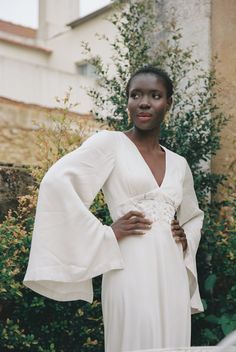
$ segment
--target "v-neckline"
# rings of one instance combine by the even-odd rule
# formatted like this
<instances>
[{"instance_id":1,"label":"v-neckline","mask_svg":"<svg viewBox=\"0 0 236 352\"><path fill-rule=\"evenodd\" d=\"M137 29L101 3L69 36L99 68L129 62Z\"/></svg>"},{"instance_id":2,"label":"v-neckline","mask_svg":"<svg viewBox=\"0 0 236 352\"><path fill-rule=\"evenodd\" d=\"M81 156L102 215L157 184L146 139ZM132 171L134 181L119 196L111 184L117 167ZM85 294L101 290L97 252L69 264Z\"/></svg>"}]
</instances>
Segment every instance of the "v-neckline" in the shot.
<instances>
[{"instance_id":1,"label":"v-neckline","mask_svg":"<svg viewBox=\"0 0 236 352\"><path fill-rule=\"evenodd\" d=\"M130 143L134 148L141 159L146 168L153 179L158 189L161 189L166 179L167 174L168 162L168 150L164 147L161 145L160 144L161 148L165 151L165 170L163 178L161 184L159 185L151 169L146 161L140 151L136 145L124 132L120 132L125 138L125 139L129 141Z\"/></svg>"}]
</instances>

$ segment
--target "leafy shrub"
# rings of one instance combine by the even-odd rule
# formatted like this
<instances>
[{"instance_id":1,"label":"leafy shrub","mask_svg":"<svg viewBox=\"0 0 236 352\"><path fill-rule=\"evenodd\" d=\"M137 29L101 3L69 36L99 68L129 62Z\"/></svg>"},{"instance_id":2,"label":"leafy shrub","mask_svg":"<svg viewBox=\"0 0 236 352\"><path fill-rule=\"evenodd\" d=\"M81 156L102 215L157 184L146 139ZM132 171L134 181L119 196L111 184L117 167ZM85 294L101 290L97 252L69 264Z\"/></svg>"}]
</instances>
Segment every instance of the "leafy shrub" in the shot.
<instances>
[{"instance_id":1,"label":"leafy shrub","mask_svg":"<svg viewBox=\"0 0 236 352\"><path fill-rule=\"evenodd\" d=\"M231 186L228 182L225 194L225 201L217 202L212 202L209 209L206 213L204 226L203 237L198 255L198 267L201 292L205 308L205 312L195 316L193 323L193 331L198 332L193 335L193 341L195 345L205 344L210 345L214 345L225 336L236 329L236 316L235 312L236 292L235 272L236 262L236 206L235 179Z\"/></svg>"}]
</instances>

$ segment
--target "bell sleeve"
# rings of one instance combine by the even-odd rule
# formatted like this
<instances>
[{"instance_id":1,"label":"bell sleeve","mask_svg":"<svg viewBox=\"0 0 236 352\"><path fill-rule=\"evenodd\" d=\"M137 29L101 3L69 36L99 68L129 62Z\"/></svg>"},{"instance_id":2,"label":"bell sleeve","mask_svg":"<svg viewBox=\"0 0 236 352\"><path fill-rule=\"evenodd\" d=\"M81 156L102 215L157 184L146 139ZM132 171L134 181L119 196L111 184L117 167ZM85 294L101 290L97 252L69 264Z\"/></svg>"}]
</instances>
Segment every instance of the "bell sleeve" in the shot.
<instances>
[{"instance_id":1,"label":"bell sleeve","mask_svg":"<svg viewBox=\"0 0 236 352\"><path fill-rule=\"evenodd\" d=\"M52 166L43 178L40 187L29 261L23 284L36 292L49 298L60 301L68 301L81 299L89 302L93 300L92 278L108 271L123 268L123 262L117 240L111 227L102 224L89 210L90 205L98 192L114 170L116 154L112 133L105 130L92 136L79 148L63 157Z\"/></svg>"},{"instance_id":2,"label":"bell sleeve","mask_svg":"<svg viewBox=\"0 0 236 352\"><path fill-rule=\"evenodd\" d=\"M181 227L183 228L187 238L188 247L184 253L184 260L187 270L188 277L189 281L189 285L191 302L191 310L192 314L197 313L203 311L203 307L200 296L199 291L197 274L196 259L196 255L200 240L201 234L201 230L203 222L204 214L199 208L197 199L194 188L194 184L192 174L189 166L187 162L186 163L185 175L183 185L183 196L182 201L178 209L177 214L178 219Z\"/></svg>"}]
</instances>

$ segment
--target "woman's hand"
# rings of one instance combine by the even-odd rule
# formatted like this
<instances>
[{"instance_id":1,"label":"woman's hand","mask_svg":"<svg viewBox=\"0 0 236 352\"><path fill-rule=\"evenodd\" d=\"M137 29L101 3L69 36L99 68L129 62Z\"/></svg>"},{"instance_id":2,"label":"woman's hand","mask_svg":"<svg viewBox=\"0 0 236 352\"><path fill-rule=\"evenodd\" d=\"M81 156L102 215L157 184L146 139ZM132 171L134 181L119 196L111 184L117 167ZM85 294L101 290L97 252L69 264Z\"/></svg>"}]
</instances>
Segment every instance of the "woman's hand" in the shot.
<instances>
[{"instance_id":1,"label":"woman's hand","mask_svg":"<svg viewBox=\"0 0 236 352\"><path fill-rule=\"evenodd\" d=\"M171 228L173 236L176 242L179 243L179 241L182 245L184 252L187 248L187 241L185 233L183 229L179 224L179 221L177 220L173 220L171 223Z\"/></svg>"},{"instance_id":2,"label":"woman's hand","mask_svg":"<svg viewBox=\"0 0 236 352\"><path fill-rule=\"evenodd\" d=\"M112 228L117 240L121 240L123 238L127 236L134 235L144 235L146 231L150 229L151 228L151 224L152 222L146 218L145 219L145 215L140 212L136 211L129 211L129 212L120 218L111 225Z\"/></svg>"}]
</instances>

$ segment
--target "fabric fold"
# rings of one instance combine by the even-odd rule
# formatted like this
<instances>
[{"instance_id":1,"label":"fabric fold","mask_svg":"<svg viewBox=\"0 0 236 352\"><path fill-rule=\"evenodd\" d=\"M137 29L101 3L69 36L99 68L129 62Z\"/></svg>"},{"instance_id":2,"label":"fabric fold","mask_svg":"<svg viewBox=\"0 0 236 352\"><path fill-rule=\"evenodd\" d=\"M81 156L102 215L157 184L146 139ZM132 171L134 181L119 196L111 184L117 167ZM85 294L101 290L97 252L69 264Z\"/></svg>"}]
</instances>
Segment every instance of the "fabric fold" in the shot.
<instances>
[{"instance_id":1,"label":"fabric fold","mask_svg":"<svg viewBox=\"0 0 236 352\"><path fill-rule=\"evenodd\" d=\"M179 221L185 232L187 239L188 247L184 254L184 260L188 275L189 283L189 287L191 302L191 310L192 314L197 313L203 311L203 307L200 296L199 292L197 272L196 261L196 255L200 240L201 234L201 230L204 216L202 211L199 208L194 188L194 184L192 174L188 164L186 163L186 167L184 179L183 184L183 198L181 203L177 212L177 216Z\"/></svg>"}]
</instances>

